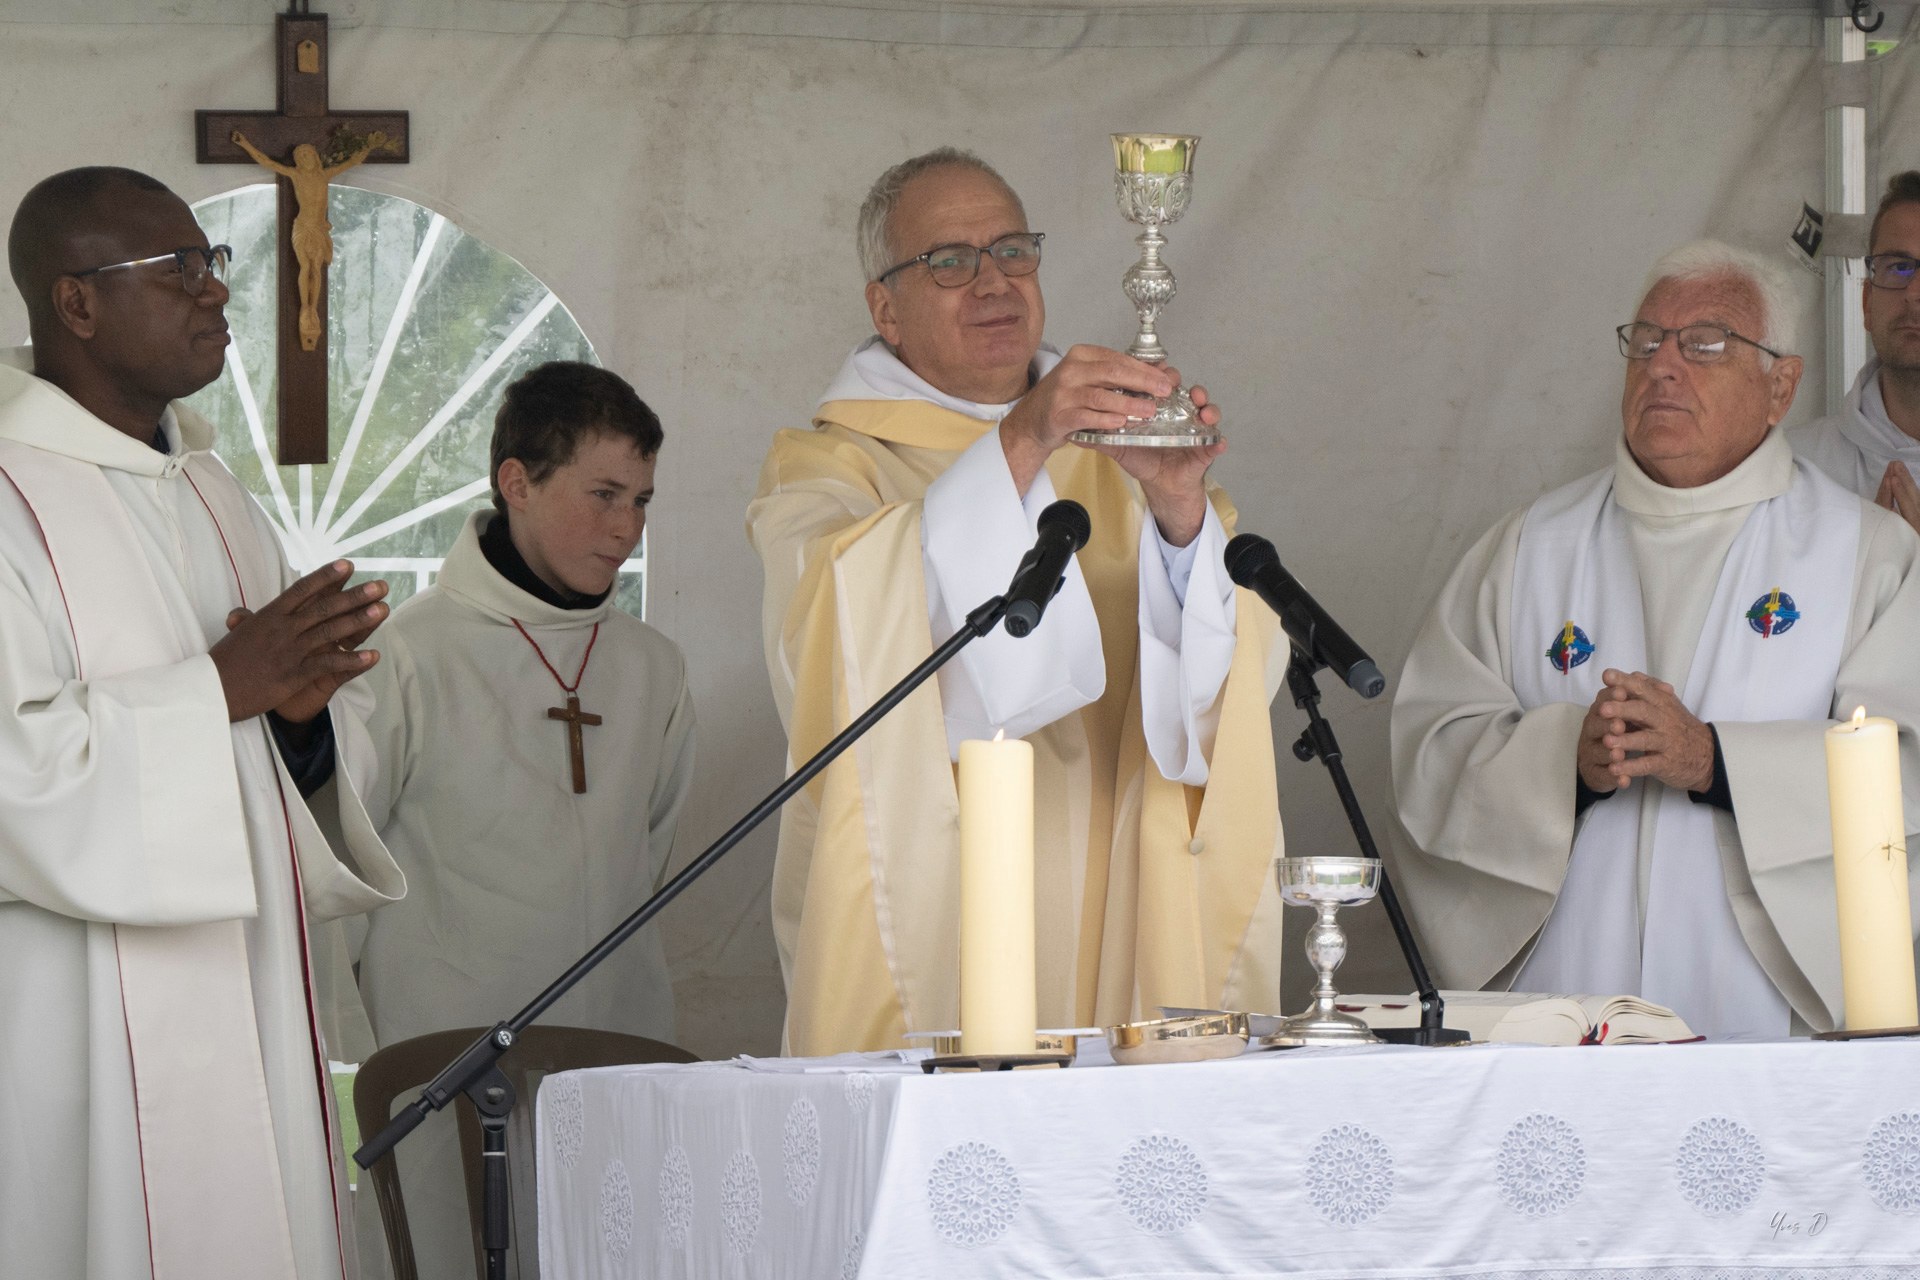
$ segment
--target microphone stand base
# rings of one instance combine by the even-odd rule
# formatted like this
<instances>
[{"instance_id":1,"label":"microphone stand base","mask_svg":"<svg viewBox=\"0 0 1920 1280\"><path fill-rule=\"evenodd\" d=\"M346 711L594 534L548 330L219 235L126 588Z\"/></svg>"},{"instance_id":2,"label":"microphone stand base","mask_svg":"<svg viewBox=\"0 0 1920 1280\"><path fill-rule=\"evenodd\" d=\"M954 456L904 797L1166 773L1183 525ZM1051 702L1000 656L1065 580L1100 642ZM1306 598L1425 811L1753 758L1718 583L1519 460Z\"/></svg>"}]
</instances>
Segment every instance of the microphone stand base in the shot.
<instances>
[{"instance_id":1,"label":"microphone stand base","mask_svg":"<svg viewBox=\"0 0 1920 1280\"><path fill-rule=\"evenodd\" d=\"M1375 1028L1374 1033L1379 1040L1389 1043L1419 1045L1463 1045L1471 1042L1467 1031L1450 1028L1431 1029L1415 1027Z\"/></svg>"}]
</instances>

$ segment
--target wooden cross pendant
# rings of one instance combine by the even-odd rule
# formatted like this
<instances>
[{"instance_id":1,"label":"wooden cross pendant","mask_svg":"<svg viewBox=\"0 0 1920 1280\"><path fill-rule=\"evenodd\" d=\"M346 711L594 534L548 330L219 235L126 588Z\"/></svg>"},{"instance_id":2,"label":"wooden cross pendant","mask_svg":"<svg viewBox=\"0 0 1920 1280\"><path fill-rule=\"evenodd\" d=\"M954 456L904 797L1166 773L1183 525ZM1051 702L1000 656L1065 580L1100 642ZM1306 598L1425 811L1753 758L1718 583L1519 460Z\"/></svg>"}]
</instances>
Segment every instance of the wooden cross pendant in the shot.
<instances>
[{"instance_id":1,"label":"wooden cross pendant","mask_svg":"<svg viewBox=\"0 0 1920 1280\"><path fill-rule=\"evenodd\" d=\"M602 716L582 711L577 694L568 693L566 708L552 708L547 711L548 719L567 722L573 789L574 794L584 794L586 787L582 726L598 726L602 724Z\"/></svg>"}]
</instances>

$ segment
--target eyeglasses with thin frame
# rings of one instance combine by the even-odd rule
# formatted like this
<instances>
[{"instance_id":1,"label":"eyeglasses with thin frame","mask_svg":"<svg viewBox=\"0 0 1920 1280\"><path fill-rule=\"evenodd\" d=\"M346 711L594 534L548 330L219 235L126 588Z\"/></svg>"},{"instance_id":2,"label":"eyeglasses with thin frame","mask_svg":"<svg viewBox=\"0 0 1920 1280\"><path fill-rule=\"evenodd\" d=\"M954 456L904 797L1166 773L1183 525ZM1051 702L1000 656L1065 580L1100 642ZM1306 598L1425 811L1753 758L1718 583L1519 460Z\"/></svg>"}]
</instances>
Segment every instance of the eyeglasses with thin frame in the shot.
<instances>
[{"instance_id":1,"label":"eyeglasses with thin frame","mask_svg":"<svg viewBox=\"0 0 1920 1280\"><path fill-rule=\"evenodd\" d=\"M1905 290L1920 267L1920 261L1909 255L1900 253L1885 253L1869 256L1864 259L1869 282L1876 287L1892 290Z\"/></svg>"},{"instance_id":2,"label":"eyeglasses with thin frame","mask_svg":"<svg viewBox=\"0 0 1920 1280\"><path fill-rule=\"evenodd\" d=\"M898 263L880 274L875 282L883 282L896 273L918 264L926 266L935 284L945 288L959 288L971 283L977 277L982 256L990 256L1001 274L1010 277L1026 277L1037 270L1041 260L1041 245L1046 233L1021 232L1008 234L983 247L966 244L943 245Z\"/></svg>"},{"instance_id":3,"label":"eyeglasses with thin frame","mask_svg":"<svg viewBox=\"0 0 1920 1280\"><path fill-rule=\"evenodd\" d=\"M231 246L222 244L205 247L188 246L150 257L105 265L65 274L78 278L126 268L132 268L167 262L176 263L182 288L189 296L196 297L204 292L206 280L210 277L224 281L233 253Z\"/></svg>"},{"instance_id":4,"label":"eyeglasses with thin frame","mask_svg":"<svg viewBox=\"0 0 1920 1280\"><path fill-rule=\"evenodd\" d=\"M1622 355L1631 360L1652 359L1670 334L1676 337L1680 353L1685 360L1697 364L1713 364L1722 361L1728 352L1728 340L1736 340L1754 347L1772 357L1779 358L1781 353L1723 326L1708 324L1696 324L1674 328L1665 328L1646 322L1636 322L1620 326L1616 329Z\"/></svg>"}]
</instances>

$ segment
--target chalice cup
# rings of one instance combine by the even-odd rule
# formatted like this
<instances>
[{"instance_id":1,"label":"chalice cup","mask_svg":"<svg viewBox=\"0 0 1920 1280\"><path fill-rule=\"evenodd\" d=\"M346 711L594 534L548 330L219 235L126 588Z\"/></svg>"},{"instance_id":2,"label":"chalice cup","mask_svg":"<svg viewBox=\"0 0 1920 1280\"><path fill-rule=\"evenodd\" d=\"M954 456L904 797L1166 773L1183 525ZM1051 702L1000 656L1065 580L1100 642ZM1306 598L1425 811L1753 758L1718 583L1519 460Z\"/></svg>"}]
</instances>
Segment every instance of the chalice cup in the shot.
<instances>
[{"instance_id":1,"label":"chalice cup","mask_svg":"<svg viewBox=\"0 0 1920 1280\"><path fill-rule=\"evenodd\" d=\"M1276 1033L1263 1039L1263 1044L1288 1047L1379 1043L1363 1021L1336 1008L1337 995L1331 976L1346 955L1346 939L1336 917L1339 907L1361 905L1377 896L1382 869L1378 859L1340 855L1278 858L1275 867L1280 896L1286 904L1316 908L1319 917L1306 938L1305 950L1319 977L1311 1006L1303 1013L1284 1019Z\"/></svg>"},{"instance_id":2,"label":"chalice cup","mask_svg":"<svg viewBox=\"0 0 1920 1280\"><path fill-rule=\"evenodd\" d=\"M1116 166L1115 195L1124 218L1144 228L1136 238L1142 257L1123 275L1122 288L1138 313L1139 329L1127 353L1153 365L1165 364L1169 358L1155 327L1160 313L1169 305L1177 289L1173 272L1159 257L1166 240L1160 228L1178 220L1187 211L1192 191L1192 164L1200 137L1193 135L1119 133L1111 135ZM1079 443L1157 447L1191 447L1217 443L1220 433L1202 423L1198 410L1185 388L1179 388L1161 401L1141 396L1141 412L1128 415L1128 424L1114 431L1077 431L1070 436Z\"/></svg>"}]
</instances>

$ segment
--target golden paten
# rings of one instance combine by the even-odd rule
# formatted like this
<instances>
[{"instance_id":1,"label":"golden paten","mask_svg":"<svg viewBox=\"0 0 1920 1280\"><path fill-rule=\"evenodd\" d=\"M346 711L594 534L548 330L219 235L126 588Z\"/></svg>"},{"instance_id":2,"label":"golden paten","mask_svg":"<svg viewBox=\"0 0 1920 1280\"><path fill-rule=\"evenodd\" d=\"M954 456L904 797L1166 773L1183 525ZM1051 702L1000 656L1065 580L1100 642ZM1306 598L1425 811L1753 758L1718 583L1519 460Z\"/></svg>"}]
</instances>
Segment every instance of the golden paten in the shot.
<instances>
[{"instance_id":1,"label":"golden paten","mask_svg":"<svg viewBox=\"0 0 1920 1280\"><path fill-rule=\"evenodd\" d=\"M1105 1029L1111 1054L1116 1064L1127 1065L1197 1061L1238 1056L1249 1040L1249 1026L1247 1014L1226 1012L1119 1024Z\"/></svg>"}]
</instances>

